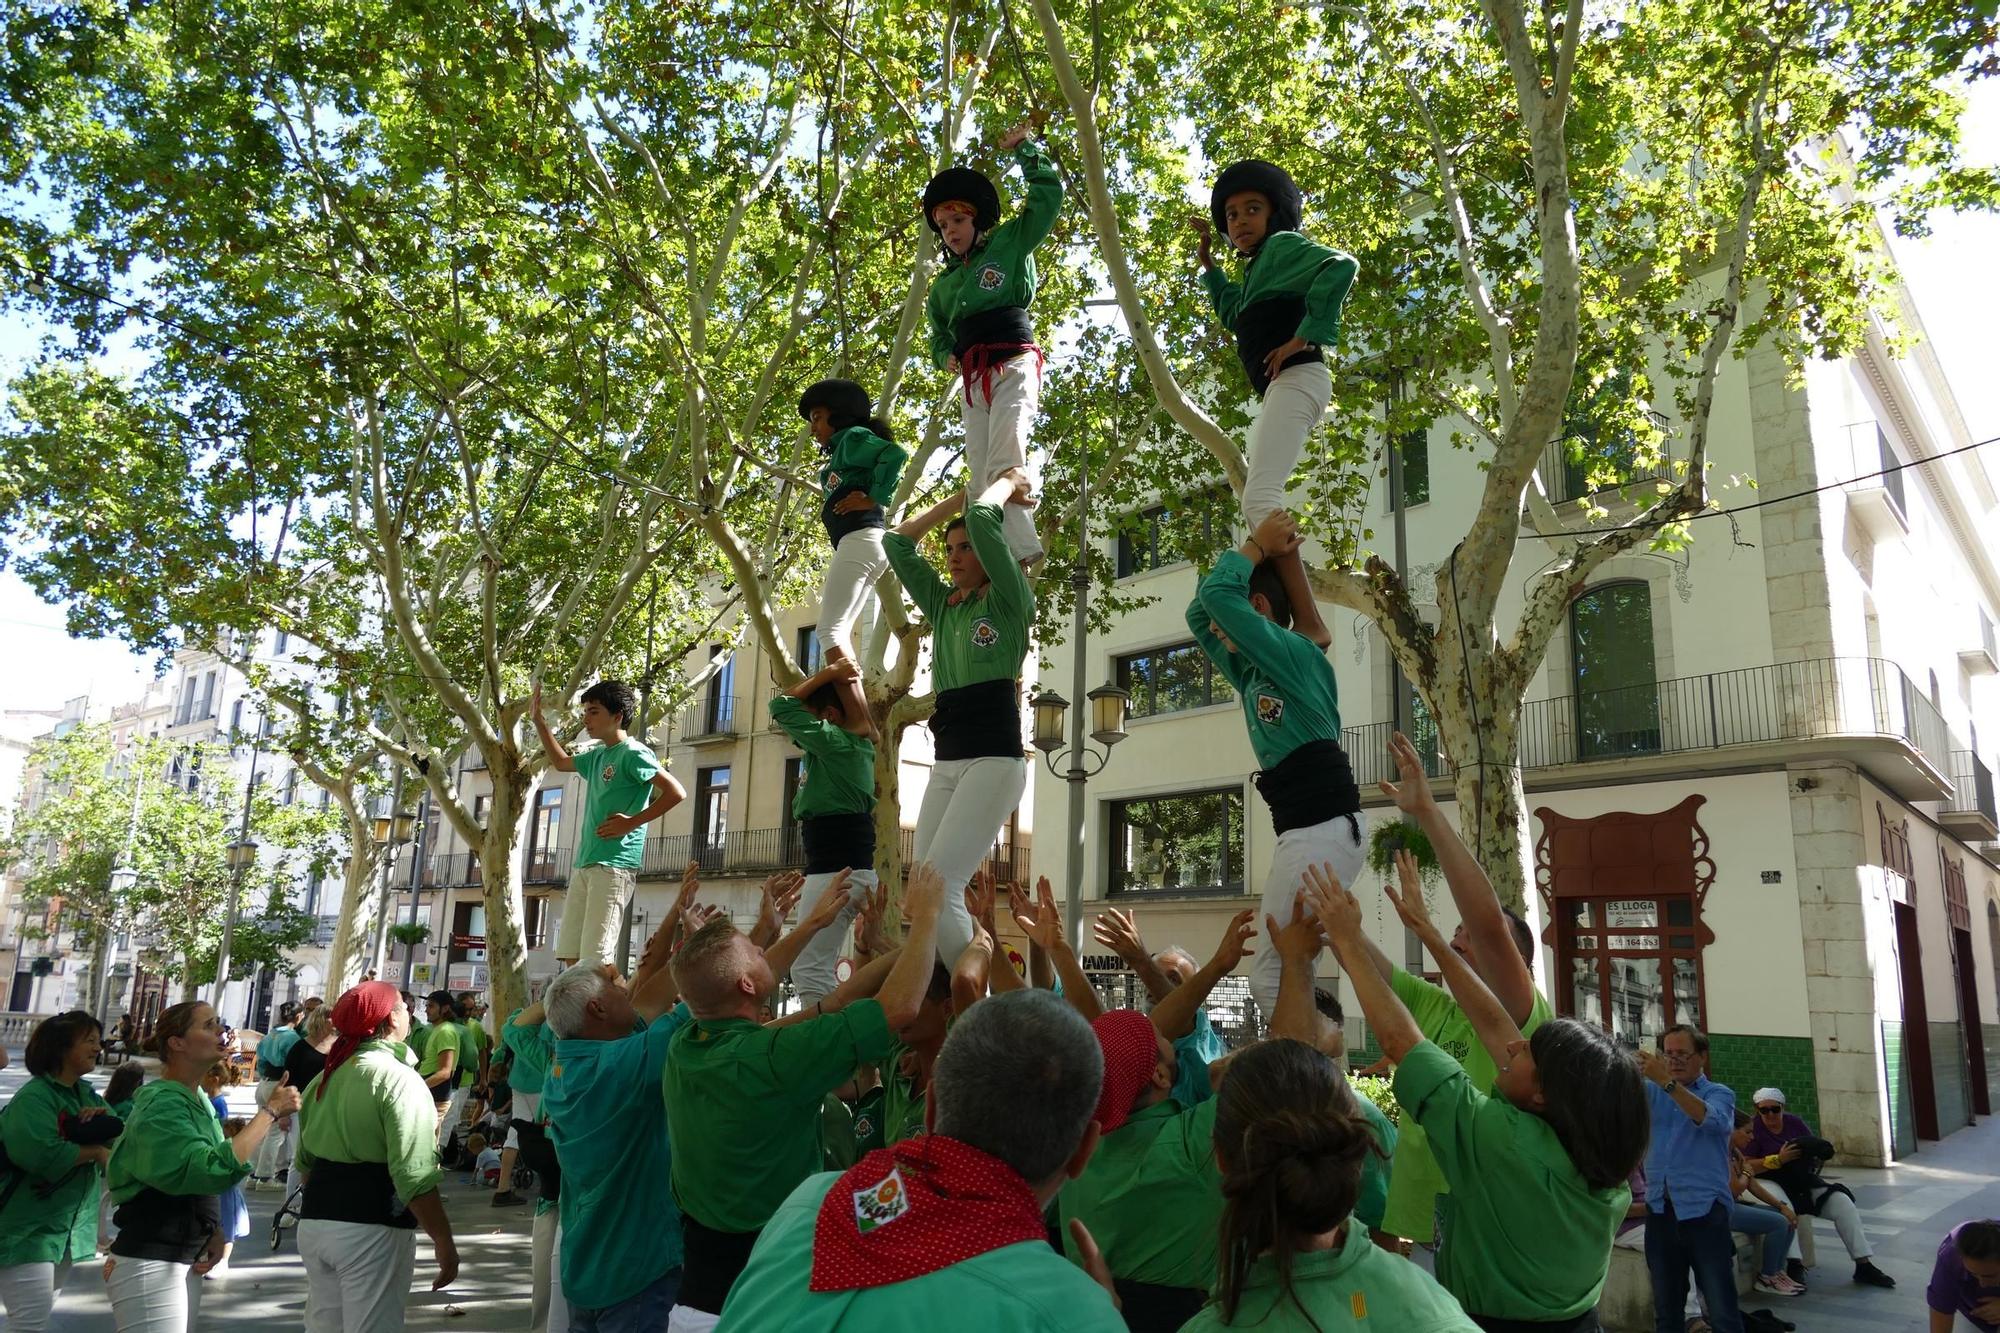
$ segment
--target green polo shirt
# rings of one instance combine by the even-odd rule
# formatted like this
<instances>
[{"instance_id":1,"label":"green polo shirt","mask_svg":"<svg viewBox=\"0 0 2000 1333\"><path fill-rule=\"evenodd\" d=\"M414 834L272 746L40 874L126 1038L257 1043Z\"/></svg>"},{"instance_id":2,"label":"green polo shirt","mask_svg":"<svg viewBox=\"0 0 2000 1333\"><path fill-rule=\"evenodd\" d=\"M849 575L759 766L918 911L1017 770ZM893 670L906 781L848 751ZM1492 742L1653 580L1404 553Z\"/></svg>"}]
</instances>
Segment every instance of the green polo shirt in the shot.
<instances>
[{"instance_id":1,"label":"green polo shirt","mask_svg":"<svg viewBox=\"0 0 2000 1333\"><path fill-rule=\"evenodd\" d=\"M1134 1113L1121 1127L1103 1137L1081 1176L1068 1184L1058 1198L1066 1254L1075 1262L1079 1255L1067 1224L1078 1217L1089 1227L1115 1278L1176 1287L1210 1289L1216 1276L1218 1231L1222 1210L1221 1179L1211 1141L1220 1100L1214 1097L1189 1110L1169 1097Z\"/></svg>"},{"instance_id":2,"label":"green polo shirt","mask_svg":"<svg viewBox=\"0 0 2000 1333\"><path fill-rule=\"evenodd\" d=\"M1231 280L1220 264L1203 271L1201 281L1219 318L1233 330L1245 308L1278 297L1302 298L1305 309L1294 333L1306 342L1330 348L1337 341L1342 307L1358 271L1358 262L1348 254L1314 242L1295 230L1272 231L1245 265L1240 282Z\"/></svg>"},{"instance_id":3,"label":"green polo shirt","mask_svg":"<svg viewBox=\"0 0 2000 1333\"><path fill-rule=\"evenodd\" d=\"M1452 1190L1444 1202L1448 1240L1438 1253L1438 1278L1470 1314L1508 1319L1546 1321L1573 1318L1596 1305L1608 1268L1612 1241L1632 1199L1625 1183L1593 1191L1582 1178L1548 1122L1499 1097L1479 1092L1461 1064L1429 1040L1410 1051L1396 1071L1393 1087L1398 1102L1423 1129Z\"/></svg>"},{"instance_id":4,"label":"green polo shirt","mask_svg":"<svg viewBox=\"0 0 2000 1333\"><path fill-rule=\"evenodd\" d=\"M525 1008L518 1008L509 1015L501 1033L502 1041L515 1057L509 1079L510 1085L516 1093L539 1095L543 1090L548 1069L553 1057L553 1038L545 1022L529 1026L519 1024L518 1020Z\"/></svg>"},{"instance_id":5,"label":"green polo shirt","mask_svg":"<svg viewBox=\"0 0 2000 1333\"><path fill-rule=\"evenodd\" d=\"M453 1053L456 1068L462 1068L464 1063L463 1046L459 1025L453 1021L447 1021L425 1028L417 1072L426 1079L438 1072L442 1055L446 1050Z\"/></svg>"},{"instance_id":6,"label":"green polo shirt","mask_svg":"<svg viewBox=\"0 0 2000 1333\"><path fill-rule=\"evenodd\" d=\"M18 1089L0 1115L0 1137L14 1170L0 1173L0 1190L13 1189L0 1217L0 1266L87 1260L95 1254L100 1170L95 1164L77 1164L78 1145L62 1137L62 1121L78 1118L84 1111L108 1109L102 1097L82 1079L69 1087L46 1075L36 1075ZM61 1182L46 1198L36 1194L36 1186Z\"/></svg>"},{"instance_id":7,"label":"green polo shirt","mask_svg":"<svg viewBox=\"0 0 2000 1333\"><path fill-rule=\"evenodd\" d=\"M1374 1246L1365 1228L1351 1225L1336 1249L1291 1255L1289 1294L1280 1284L1275 1261L1269 1254L1257 1258L1248 1272L1233 1321L1225 1322L1219 1305L1211 1303L1181 1328L1181 1333L1209 1333L1225 1329L1254 1329L1261 1333L1468 1333L1479 1328L1452 1297L1416 1264Z\"/></svg>"},{"instance_id":8,"label":"green polo shirt","mask_svg":"<svg viewBox=\"0 0 2000 1333\"><path fill-rule=\"evenodd\" d=\"M943 268L934 280L926 301L931 356L935 368L944 369L954 348L960 325L966 317L999 308L1031 305L1039 282L1032 251L1048 236L1058 215L1062 198L1061 176L1040 144L1026 139L1013 150L1028 189L1019 213L997 225L961 258L940 247Z\"/></svg>"},{"instance_id":9,"label":"green polo shirt","mask_svg":"<svg viewBox=\"0 0 2000 1333\"><path fill-rule=\"evenodd\" d=\"M885 1146L885 1114L886 1092L884 1086L879 1085L858 1095L853 1107L853 1128L857 1157Z\"/></svg>"},{"instance_id":10,"label":"green polo shirt","mask_svg":"<svg viewBox=\"0 0 2000 1333\"><path fill-rule=\"evenodd\" d=\"M600 865L636 869L642 865L646 831L642 824L618 838L600 838L595 830L613 814L636 815L653 801L652 780L665 770L652 749L631 737L608 746L594 746L571 754L572 761L585 793L583 814L575 830L577 867Z\"/></svg>"},{"instance_id":11,"label":"green polo shirt","mask_svg":"<svg viewBox=\"0 0 2000 1333\"><path fill-rule=\"evenodd\" d=\"M1002 531L1003 511L998 505L973 504L966 510L966 532L990 582L980 593L950 605L953 589L924 558L911 538L891 530L884 537L884 550L891 567L932 628L934 687L940 691L999 679L1018 680L1027 653L1034 614L1033 593L1021 569L1008 548Z\"/></svg>"},{"instance_id":12,"label":"green polo shirt","mask_svg":"<svg viewBox=\"0 0 2000 1333\"><path fill-rule=\"evenodd\" d=\"M1126 1325L1104 1290L1040 1239L1001 1247L918 1278L873 1288L817 1293L809 1289L813 1239L820 1205L840 1175L822 1172L796 1186L769 1221L723 1308L716 1333L939 1333L1125 1333Z\"/></svg>"},{"instance_id":13,"label":"green polo shirt","mask_svg":"<svg viewBox=\"0 0 2000 1333\"><path fill-rule=\"evenodd\" d=\"M435 1190L442 1177L436 1142L436 1106L420 1075L403 1063L388 1040L367 1040L337 1068L314 1078L302 1092L297 1155L300 1170L309 1172L316 1161L386 1164L398 1198L407 1201Z\"/></svg>"},{"instance_id":14,"label":"green polo shirt","mask_svg":"<svg viewBox=\"0 0 2000 1333\"><path fill-rule=\"evenodd\" d=\"M1449 1186L1429 1148L1422 1127L1407 1119L1398 1137L1388 1191L1388 1205L1380 1226L1393 1235L1427 1239L1433 1235L1438 1196L1449 1192ZM1495 1065L1463 1011L1446 990L1395 967L1391 976L1392 988L1410 1012L1424 1036L1454 1058L1468 1071L1474 1090L1490 1093L1497 1074ZM1527 1021L1520 1026L1524 1036L1529 1036L1552 1016L1549 1003L1537 989Z\"/></svg>"},{"instance_id":15,"label":"green polo shirt","mask_svg":"<svg viewBox=\"0 0 2000 1333\"><path fill-rule=\"evenodd\" d=\"M865 425L855 425L836 432L828 441L827 452L820 469L820 480L823 491L829 501L857 488L865 492L876 505L886 507L891 503L909 451L879 436Z\"/></svg>"},{"instance_id":16,"label":"green polo shirt","mask_svg":"<svg viewBox=\"0 0 2000 1333\"><path fill-rule=\"evenodd\" d=\"M212 1104L201 1091L164 1077L142 1086L134 1097L134 1111L112 1151L106 1176L114 1202L121 1205L148 1187L170 1195L214 1195L232 1187L250 1173L250 1163L237 1160Z\"/></svg>"},{"instance_id":17,"label":"green polo shirt","mask_svg":"<svg viewBox=\"0 0 2000 1333\"><path fill-rule=\"evenodd\" d=\"M632 1298L682 1263L681 1228L673 1209L660 1207L660 1185L668 1178L671 1158L667 1114L657 1090L675 1037L690 1020L684 1004L619 1040L557 1039L542 1102L562 1169L560 1208L562 1235L561 1271L564 1294L575 1305L598 1310Z\"/></svg>"},{"instance_id":18,"label":"green polo shirt","mask_svg":"<svg viewBox=\"0 0 2000 1333\"><path fill-rule=\"evenodd\" d=\"M1342 741L1342 731L1334 672L1325 654L1312 641L1260 615L1249 602L1250 559L1234 549L1220 555L1185 612L1187 627L1212 663L1231 683L1241 704L1254 753L1261 768L1272 768L1306 742L1322 740ZM1210 628L1212 621L1235 646L1232 652Z\"/></svg>"},{"instance_id":19,"label":"green polo shirt","mask_svg":"<svg viewBox=\"0 0 2000 1333\"><path fill-rule=\"evenodd\" d=\"M872 740L814 716L801 699L782 693L769 700L770 717L804 753L791 813L799 820L825 815L871 812L875 805L875 748Z\"/></svg>"},{"instance_id":20,"label":"green polo shirt","mask_svg":"<svg viewBox=\"0 0 2000 1333\"><path fill-rule=\"evenodd\" d=\"M836 1012L782 1027L767 1027L743 1018L688 1022L675 1036L661 1082L666 1113L679 1149L672 1154L672 1191L682 1211L712 1229L733 1233L757 1232L798 1183L820 1170L819 1112L825 1095L852 1077L858 1065L886 1061L895 1043L879 1002L871 998L857 1001Z\"/></svg>"},{"instance_id":21,"label":"green polo shirt","mask_svg":"<svg viewBox=\"0 0 2000 1333\"><path fill-rule=\"evenodd\" d=\"M475 1020L459 1019L455 1024L459 1030L459 1053L457 1071L454 1077L455 1086L463 1086L476 1082L484 1057L490 1048L491 1038L481 1023Z\"/></svg>"}]
</instances>

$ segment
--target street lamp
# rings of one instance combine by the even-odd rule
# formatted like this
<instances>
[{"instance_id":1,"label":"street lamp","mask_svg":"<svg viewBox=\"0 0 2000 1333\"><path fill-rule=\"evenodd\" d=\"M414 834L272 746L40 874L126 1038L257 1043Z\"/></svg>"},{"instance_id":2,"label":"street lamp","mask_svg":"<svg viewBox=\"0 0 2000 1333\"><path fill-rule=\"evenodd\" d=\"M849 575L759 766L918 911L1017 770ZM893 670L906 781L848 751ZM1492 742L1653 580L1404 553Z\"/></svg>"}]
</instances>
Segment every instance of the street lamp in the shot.
<instances>
[{"instance_id":1,"label":"street lamp","mask_svg":"<svg viewBox=\"0 0 2000 1333\"><path fill-rule=\"evenodd\" d=\"M407 809L397 811L393 816L385 814L374 818L374 835L377 842L398 846L411 840L417 820L415 813Z\"/></svg>"},{"instance_id":2,"label":"street lamp","mask_svg":"<svg viewBox=\"0 0 2000 1333\"><path fill-rule=\"evenodd\" d=\"M239 908L242 881L246 872L256 861L259 845L248 836L247 798L243 832L224 849L230 878L223 923L223 932L217 957L212 1006L220 1010L228 980L235 921ZM250 789L254 790L254 772Z\"/></svg>"},{"instance_id":3,"label":"street lamp","mask_svg":"<svg viewBox=\"0 0 2000 1333\"><path fill-rule=\"evenodd\" d=\"M1084 874L1085 782L1104 768L1111 748L1127 735L1124 725L1128 691L1107 683L1085 694L1089 707L1067 717L1069 734L1066 743L1063 730L1070 703L1055 691L1041 691L1033 697L1035 748L1041 752L1050 775L1069 785L1069 811L1068 886L1064 903L1065 931L1073 946L1079 938ZM1075 672L1080 686L1085 667L1081 650L1082 623L1077 626L1078 657ZM1090 718L1091 736L1103 749L1094 748L1083 740L1086 712Z\"/></svg>"},{"instance_id":4,"label":"street lamp","mask_svg":"<svg viewBox=\"0 0 2000 1333\"><path fill-rule=\"evenodd\" d=\"M254 840L247 837L241 837L228 845L226 849L227 866L233 875L239 876L250 868L255 862L259 846Z\"/></svg>"}]
</instances>

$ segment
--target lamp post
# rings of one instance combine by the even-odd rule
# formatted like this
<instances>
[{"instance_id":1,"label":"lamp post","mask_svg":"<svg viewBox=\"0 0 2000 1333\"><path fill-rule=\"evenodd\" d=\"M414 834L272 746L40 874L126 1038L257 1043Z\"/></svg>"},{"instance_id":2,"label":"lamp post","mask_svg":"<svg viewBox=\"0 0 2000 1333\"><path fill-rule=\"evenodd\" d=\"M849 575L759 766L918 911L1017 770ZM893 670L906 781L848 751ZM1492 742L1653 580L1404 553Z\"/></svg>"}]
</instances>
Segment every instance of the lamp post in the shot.
<instances>
[{"instance_id":1,"label":"lamp post","mask_svg":"<svg viewBox=\"0 0 2000 1333\"><path fill-rule=\"evenodd\" d=\"M399 769L390 805L393 812L375 817L373 830L376 842L386 847L381 866L381 885L373 959L373 968L379 978L385 965L386 939L389 911L390 883L397 849L413 839L418 817L410 810L398 808L401 795L401 774Z\"/></svg>"},{"instance_id":2,"label":"lamp post","mask_svg":"<svg viewBox=\"0 0 2000 1333\"><path fill-rule=\"evenodd\" d=\"M422 876L423 836L426 824L425 816L428 812L429 795L426 791L420 799L418 811L409 828L409 838L413 845L412 863L409 886L410 900L409 923L412 927L416 924L421 880ZM406 945L405 982L409 984L414 968L414 940Z\"/></svg>"},{"instance_id":3,"label":"lamp post","mask_svg":"<svg viewBox=\"0 0 2000 1333\"><path fill-rule=\"evenodd\" d=\"M107 1031L111 1026L109 1012L115 1001L111 978L117 963L117 924L121 918L120 905L136 887L139 877L138 872L128 865L120 864L111 871L108 880L111 902L106 929L100 943L101 966L97 977L98 985L94 1008L101 1024Z\"/></svg>"},{"instance_id":4,"label":"lamp post","mask_svg":"<svg viewBox=\"0 0 2000 1333\"><path fill-rule=\"evenodd\" d=\"M223 933L218 953L211 1005L219 1011L222 1005L224 990L227 984L234 923L240 900L242 882L247 871L257 858L258 844L247 836L247 811L245 832L226 847L226 859L229 872L229 886L223 924Z\"/></svg>"}]
</instances>

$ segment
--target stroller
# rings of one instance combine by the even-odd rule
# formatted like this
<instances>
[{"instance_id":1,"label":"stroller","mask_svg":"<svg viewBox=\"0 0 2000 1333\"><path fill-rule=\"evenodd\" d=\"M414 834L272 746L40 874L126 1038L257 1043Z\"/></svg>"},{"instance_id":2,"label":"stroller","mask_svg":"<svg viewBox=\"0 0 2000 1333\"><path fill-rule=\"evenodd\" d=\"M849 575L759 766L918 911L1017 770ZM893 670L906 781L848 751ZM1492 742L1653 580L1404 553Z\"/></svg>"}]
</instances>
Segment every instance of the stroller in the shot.
<instances>
[{"instance_id":1,"label":"stroller","mask_svg":"<svg viewBox=\"0 0 2000 1333\"><path fill-rule=\"evenodd\" d=\"M271 1229L271 1251L276 1252L282 1248L286 1234L296 1229L302 1212L303 1185L293 1184L289 1189L285 1199L273 1217Z\"/></svg>"}]
</instances>

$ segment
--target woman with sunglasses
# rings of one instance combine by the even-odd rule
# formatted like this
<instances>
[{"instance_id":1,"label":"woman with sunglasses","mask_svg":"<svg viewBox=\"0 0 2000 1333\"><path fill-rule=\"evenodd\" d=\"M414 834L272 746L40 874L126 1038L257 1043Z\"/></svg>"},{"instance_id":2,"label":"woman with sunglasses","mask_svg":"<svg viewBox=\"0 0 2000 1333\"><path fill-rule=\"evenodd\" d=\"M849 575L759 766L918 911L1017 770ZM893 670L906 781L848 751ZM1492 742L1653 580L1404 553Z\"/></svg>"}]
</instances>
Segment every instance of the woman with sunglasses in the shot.
<instances>
[{"instance_id":1,"label":"woman with sunglasses","mask_svg":"<svg viewBox=\"0 0 2000 1333\"><path fill-rule=\"evenodd\" d=\"M1833 1145L1815 1135L1802 1119L1788 1112L1784 1091L1775 1087L1758 1088L1752 1101L1755 1117L1744 1154L1751 1173L1769 1178L1783 1189L1796 1214L1822 1216L1833 1222L1854 1265L1855 1283L1893 1289L1895 1280L1871 1263L1873 1248L1848 1187L1820 1179L1820 1165L1834 1153ZM1803 1264L1789 1276L1802 1281Z\"/></svg>"}]
</instances>

